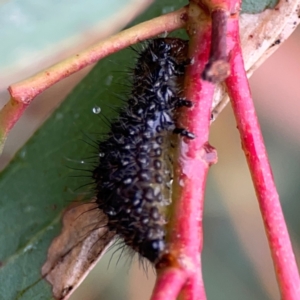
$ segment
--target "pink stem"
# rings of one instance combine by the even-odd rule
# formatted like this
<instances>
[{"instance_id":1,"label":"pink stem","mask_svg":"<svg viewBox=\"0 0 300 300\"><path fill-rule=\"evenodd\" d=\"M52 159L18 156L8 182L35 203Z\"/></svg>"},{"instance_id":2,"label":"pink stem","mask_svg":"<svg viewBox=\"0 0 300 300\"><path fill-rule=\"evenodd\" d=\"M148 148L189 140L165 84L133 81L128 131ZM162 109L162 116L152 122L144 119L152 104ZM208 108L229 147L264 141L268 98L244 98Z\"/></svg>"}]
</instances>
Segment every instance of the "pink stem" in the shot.
<instances>
[{"instance_id":1,"label":"pink stem","mask_svg":"<svg viewBox=\"0 0 300 300\"><path fill-rule=\"evenodd\" d=\"M184 109L182 112L180 125L197 136L194 140L181 139L179 146L179 164L177 168L176 173L178 189L173 191L179 199L175 202L172 229L170 233L171 251L178 252L177 256L186 269L190 274L189 278L181 293L183 299L190 300L205 300L206 296L201 271L201 255L203 244L203 225L202 221L203 215L205 189L208 170L210 165L216 162L216 153L213 148L209 146L208 142L211 110L214 90L214 85L201 79L201 75L204 69L208 59L210 51L211 35L211 23L207 20L201 24L195 23L196 34L191 35L190 44L190 56L194 60L192 65L188 68L186 74L185 97L194 103L192 109Z\"/></svg>"},{"instance_id":2,"label":"pink stem","mask_svg":"<svg viewBox=\"0 0 300 300\"><path fill-rule=\"evenodd\" d=\"M151 300L176 300L179 293L186 281L187 277L185 272L178 268L167 268L160 272L158 275L157 283L153 292L153 296L152 296Z\"/></svg>"},{"instance_id":3,"label":"pink stem","mask_svg":"<svg viewBox=\"0 0 300 300\"><path fill-rule=\"evenodd\" d=\"M27 107L28 105L25 104L17 101L12 98L11 98L9 102L0 110L0 155L2 153L5 141L9 132L14 125L21 116Z\"/></svg>"},{"instance_id":4,"label":"pink stem","mask_svg":"<svg viewBox=\"0 0 300 300\"><path fill-rule=\"evenodd\" d=\"M172 282L176 292L180 291L176 285L181 275L180 283L187 278L180 294L180 299L191 300L205 300L206 296L201 271L201 254L203 243L203 232L202 223L206 177L210 165L216 162L216 152L208 143L210 116L214 89L214 85L201 79L201 75L208 60L211 41L211 23L209 17L205 17L197 4L190 3L188 30L190 35L189 56L192 60L192 64L187 68L184 96L194 103L192 108L183 108L180 115L179 126L195 134L196 138L192 140L185 138L179 138L177 165L174 166L175 170L172 213L168 225L168 234L167 238L169 250L157 266L159 274L164 273L165 277L158 276L152 300L169 298L159 298ZM166 272L170 268L177 268L178 274L175 282L173 272Z\"/></svg>"},{"instance_id":5,"label":"pink stem","mask_svg":"<svg viewBox=\"0 0 300 300\"><path fill-rule=\"evenodd\" d=\"M233 43L233 45L230 56L231 60L231 74L226 81L227 88L235 115L242 142L243 149L245 153L251 173L259 203L265 227L271 251L281 294L283 300L300 300L300 283L298 270L293 252L291 243L280 204L278 193L276 189L271 168L269 162L260 128L251 95L243 61L240 43ZM235 41L239 40L238 33L238 21L237 19L230 25L236 29L232 30L232 34L231 38Z\"/></svg>"}]
</instances>

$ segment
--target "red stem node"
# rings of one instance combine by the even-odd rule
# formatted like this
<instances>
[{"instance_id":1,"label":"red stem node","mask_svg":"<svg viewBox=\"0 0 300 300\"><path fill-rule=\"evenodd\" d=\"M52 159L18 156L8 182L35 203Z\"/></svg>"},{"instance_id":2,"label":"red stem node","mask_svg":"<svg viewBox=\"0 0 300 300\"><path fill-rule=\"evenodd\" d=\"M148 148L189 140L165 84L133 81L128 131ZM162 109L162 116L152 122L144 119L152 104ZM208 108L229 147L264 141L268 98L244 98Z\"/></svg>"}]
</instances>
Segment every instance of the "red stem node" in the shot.
<instances>
[{"instance_id":1,"label":"red stem node","mask_svg":"<svg viewBox=\"0 0 300 300\"><path fill-rule=\"evenodd\" d=\"M211 46L210 57L208 62L202 74L203 79L214 83L218 83L222 81L227 78L230 72L230 68L227 57L227 23L229 14L226 10L218 8L212 11L211 15L212 19L212 27Z\"/></svg>"}]
</instances>

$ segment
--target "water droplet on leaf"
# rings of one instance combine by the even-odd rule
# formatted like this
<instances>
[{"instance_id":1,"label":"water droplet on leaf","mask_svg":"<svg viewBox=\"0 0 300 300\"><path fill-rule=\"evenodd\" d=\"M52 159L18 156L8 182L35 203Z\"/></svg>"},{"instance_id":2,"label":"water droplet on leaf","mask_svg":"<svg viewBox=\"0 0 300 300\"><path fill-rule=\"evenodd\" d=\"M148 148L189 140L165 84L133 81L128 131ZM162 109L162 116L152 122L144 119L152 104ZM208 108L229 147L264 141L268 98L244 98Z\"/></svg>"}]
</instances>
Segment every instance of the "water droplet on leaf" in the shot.
<instances>
[{"instance_id":1,"label":"water droplet on leaf","mask_svg":"<svg viewBox=\"0 0 300 300\"><path fill-rule=\"evenodd\" d=\"M101 112L101 108L97 106L94 106L92 110L94 114L99 114Z\"/></svg>"}]
</instances>

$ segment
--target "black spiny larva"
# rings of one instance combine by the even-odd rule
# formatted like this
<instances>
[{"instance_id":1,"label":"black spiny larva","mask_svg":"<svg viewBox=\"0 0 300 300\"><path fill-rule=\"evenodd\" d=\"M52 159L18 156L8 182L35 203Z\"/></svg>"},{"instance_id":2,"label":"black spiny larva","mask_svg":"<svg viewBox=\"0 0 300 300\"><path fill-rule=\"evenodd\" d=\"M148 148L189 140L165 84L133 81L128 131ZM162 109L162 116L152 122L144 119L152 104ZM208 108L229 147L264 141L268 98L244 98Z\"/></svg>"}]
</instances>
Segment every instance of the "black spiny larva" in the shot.
<instances>
[{"instance_id":1,"label":"black spiny larva","mask_svg":"<svg viewBox=\"0 0 300 300\"><path fill-rule=\"evenodd\" d=\"M99 142L98 148L100 153L97 167L93 171L93 177L95 181L97 202L98 206L108 218L107 226L109 230L115 232L129 246L152 262L156 263L166 248L165 237L165 226L167 219L164 209L171 201L172 160L170 148L171 144L170 140L174 132L194 139L193 134L183 129L176 127L176 109L182 106L192 106L191 102L181 97L183 77L185 68L188 63L187 54L187 41L175 38L158 38L149 41L145 49L140 52L132 76L132 90L129 95L127 106L121 110L118 119L111 123L108 138Z\"/></svg>"}]
</instances>

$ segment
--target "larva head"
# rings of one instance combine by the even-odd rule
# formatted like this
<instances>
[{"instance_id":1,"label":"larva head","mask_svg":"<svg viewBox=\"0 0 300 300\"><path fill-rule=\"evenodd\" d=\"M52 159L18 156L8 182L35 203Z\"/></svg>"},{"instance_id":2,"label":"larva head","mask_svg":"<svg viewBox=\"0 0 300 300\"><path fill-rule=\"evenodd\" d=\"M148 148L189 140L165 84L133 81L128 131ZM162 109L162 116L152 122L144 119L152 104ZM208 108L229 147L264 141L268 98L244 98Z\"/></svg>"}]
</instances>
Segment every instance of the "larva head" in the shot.
<instances>
[{"instance_id":1,"label":"larva head","mask_svg":"<svg viewBox=\"0 0 300 300\"><path fill-rule=\"evenodd\" d=\"M174 76L183 75L185 66L187 62L188 41L176 38L157 38L149 41L147 47L139 55L136 66L134 70L134 80L136 84L141 84L140 79L146 75L153 77L159 72L165 72L165 75ZM174 62L177 68L174 71Z\"/></svg>"}]
</instances>

